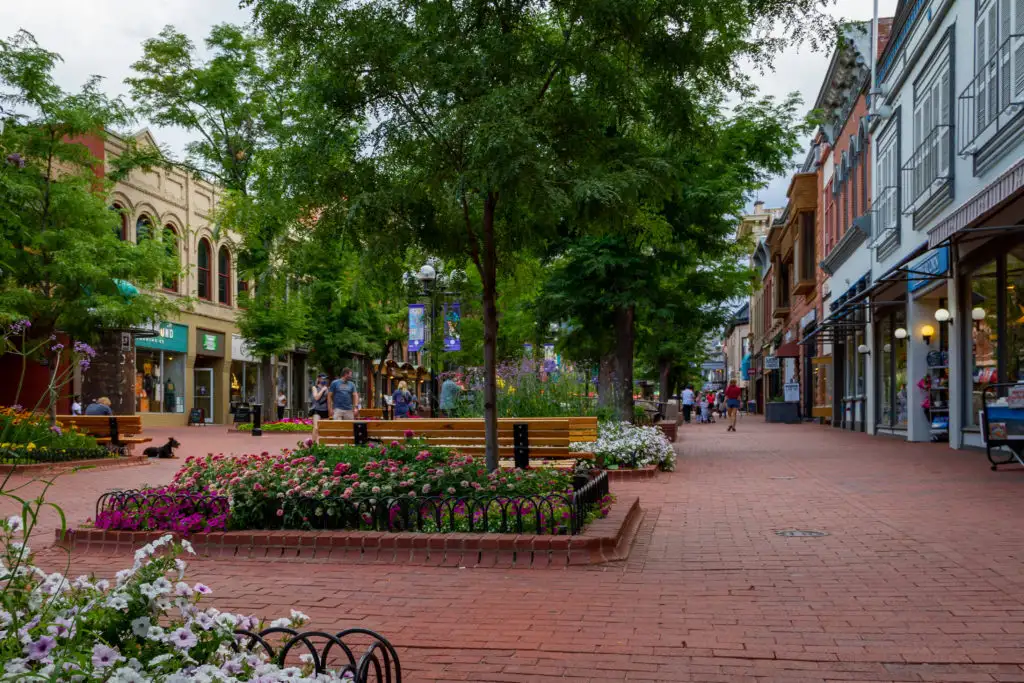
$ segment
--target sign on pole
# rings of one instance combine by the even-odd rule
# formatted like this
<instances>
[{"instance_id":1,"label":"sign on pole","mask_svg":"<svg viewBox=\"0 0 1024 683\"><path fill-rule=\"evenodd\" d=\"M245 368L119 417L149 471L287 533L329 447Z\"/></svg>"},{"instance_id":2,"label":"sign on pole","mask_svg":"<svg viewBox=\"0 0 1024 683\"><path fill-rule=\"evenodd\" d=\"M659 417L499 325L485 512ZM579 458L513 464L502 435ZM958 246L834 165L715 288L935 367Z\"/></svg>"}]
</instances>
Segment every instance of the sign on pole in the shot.
<instances>
[{"instance_id":1,"label":"sign on pole","mask_svg":"<svg viewBox=\"0 0 1024 683\"><path fill-rule=\"evenodd\" d=\"M409 334L408 351L412 353L421 351L425 342L425 305L421 304L409 304Z\"/></svg>"},{"instance_id":2,"label":"sign on pole","mask_svg":"<svg viewBox=\"0 0 1024 683\"><path fill-rule=\"evenodd\" d=\"M456 302L455 303L445 304L444 325L445 325L444 336L444 351L461 351L461 326L460 303Z\"/></svg>"}]
</instances>

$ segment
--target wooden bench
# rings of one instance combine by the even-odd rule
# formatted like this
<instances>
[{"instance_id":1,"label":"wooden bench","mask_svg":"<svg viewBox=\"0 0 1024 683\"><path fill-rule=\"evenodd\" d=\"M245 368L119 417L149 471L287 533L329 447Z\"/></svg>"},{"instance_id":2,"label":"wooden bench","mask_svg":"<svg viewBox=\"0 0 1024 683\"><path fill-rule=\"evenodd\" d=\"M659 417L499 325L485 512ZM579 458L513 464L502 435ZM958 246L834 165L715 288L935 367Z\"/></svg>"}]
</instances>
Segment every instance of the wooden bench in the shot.
<instances>
[{"instance_id":1,"label":"wooden bench","mask_svg":"<svg viewBox=\"0 0 1024 683\"><path fill-rule=\"evenodd\" d=\"M362 408L359 412L360 418L366 418L379 420L384 419L384 408Z\"/></svg>"},{"instance_id":2,"label":"wooden bench","mask_svg":"<svg viewBox=\"0 0 1024 683\"><path fill-rule=\"evenodd\" d=\"M484 420L480 418L463 419L402 419L383 421L346 421L320 420L318 444L338 446L374 442L404 441L407 431L433 446L449 447L456 451L484 458L486 448ZM570 451L570 444L576 442L595 442L597 438L597 418L503 418L498 421L499 459L515 462L518 467L527 467L530 460L556 460L569 464L577 459L594 459L593 453Z\"/></svg>"},{"instance_id":3,"label":"wooden bench","mask_svg":"<svg viewBox=\"0 0 1024 683\"><path fill-rule=\"evenodd\" d=\"M73 426L79 431L95 438L98 443L105 444L124 455L132 455L132 451L135 445L151 442L153 438L141 436L143 429L141 416L81 416L63 415L57 417L58 422L67 426Z\"/></svg>"}]
</instances>

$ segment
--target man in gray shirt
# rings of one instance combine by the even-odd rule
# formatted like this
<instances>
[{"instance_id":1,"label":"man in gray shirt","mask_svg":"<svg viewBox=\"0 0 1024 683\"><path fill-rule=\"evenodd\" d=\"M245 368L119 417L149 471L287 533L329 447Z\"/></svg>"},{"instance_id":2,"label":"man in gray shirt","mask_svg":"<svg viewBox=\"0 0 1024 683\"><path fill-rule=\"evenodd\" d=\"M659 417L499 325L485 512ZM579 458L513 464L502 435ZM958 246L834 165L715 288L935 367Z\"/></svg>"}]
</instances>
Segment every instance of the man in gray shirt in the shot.
<instances>
[{"instance_id":1,"label":"man in gray shirt","mask_svg":"<svg viewBox=\"0 0 1024 683\"><path fill-rule=\"evenodd\" d=\"M340 378L333 381L329 387L328 398L333 411L333 420L352 420L356 418L358 412L357 408L359 399L356 386L351 380L352 372L349 368L344 368Z\"/></svg>"}]
</instances>

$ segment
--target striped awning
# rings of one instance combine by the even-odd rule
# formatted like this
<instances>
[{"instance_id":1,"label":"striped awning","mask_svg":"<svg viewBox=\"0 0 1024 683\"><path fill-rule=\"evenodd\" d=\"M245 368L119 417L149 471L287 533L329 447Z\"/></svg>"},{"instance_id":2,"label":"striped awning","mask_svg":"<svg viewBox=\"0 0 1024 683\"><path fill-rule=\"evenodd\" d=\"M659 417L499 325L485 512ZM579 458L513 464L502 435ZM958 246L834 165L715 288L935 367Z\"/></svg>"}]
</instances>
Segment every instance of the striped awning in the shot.
<instances>
[{"instance_id":1,"label":"striped awning","mask_svg":"<svg viewBox=\"0 0 1024 683\"><path fill-rule=\"evenodd\" d=\"M944 243L957 233L966 229L985 217L1024 189L1024 159L1022 159L992 183L964 203L928 233L928 248L934 248Z\"/></svg>"}]
</instances>

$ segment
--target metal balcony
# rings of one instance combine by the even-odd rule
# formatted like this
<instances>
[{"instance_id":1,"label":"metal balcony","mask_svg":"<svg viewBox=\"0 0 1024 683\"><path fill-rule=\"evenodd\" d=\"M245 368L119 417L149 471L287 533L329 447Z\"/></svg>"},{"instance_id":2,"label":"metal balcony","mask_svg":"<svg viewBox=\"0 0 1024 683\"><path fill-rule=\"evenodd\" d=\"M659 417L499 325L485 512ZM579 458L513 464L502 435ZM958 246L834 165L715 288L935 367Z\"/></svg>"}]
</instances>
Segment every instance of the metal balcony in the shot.
<instances>
[{"instance_id":1,"label":"metal balcony","mask_svg":"<svg viewBox=\"0 0 1024 683\"><path fill-rule=\"evenodd\" d=\"M1024 34L1013 34L1003 41L994 55L984 64L958 98L957 151L960 156L966 158L974 154L995 137L1021 112L1024 105Z\"/></svg>"},{"instance_id":2,"label":"metal balcony","mask_svg":"<svg viewBox=\"0 0 1024 683\"><path fill-rule=\"evenodd\" d=\"M899 232L899 213L898 206L899 188L895 186L887 186L879 189L879 193L872 206L872 210L874 214L872 221L873 225L873 234L869 236L870 240L868 247L873 249L887 241L895 233Z\"/></svg>"},{"instance_id":3,"label":"metal balcony","mask_svg":"<svg viewBox=\"0 0 1024 683\"><path fill-rule=\"evenodd\" d=\"M925 206L930 200L949 186L952 176L951 152L952 138L952 127L948 125L938 125L930 131L901 170L904 203L903 215L912 215Z\"/></svg>"}]
</instances>

